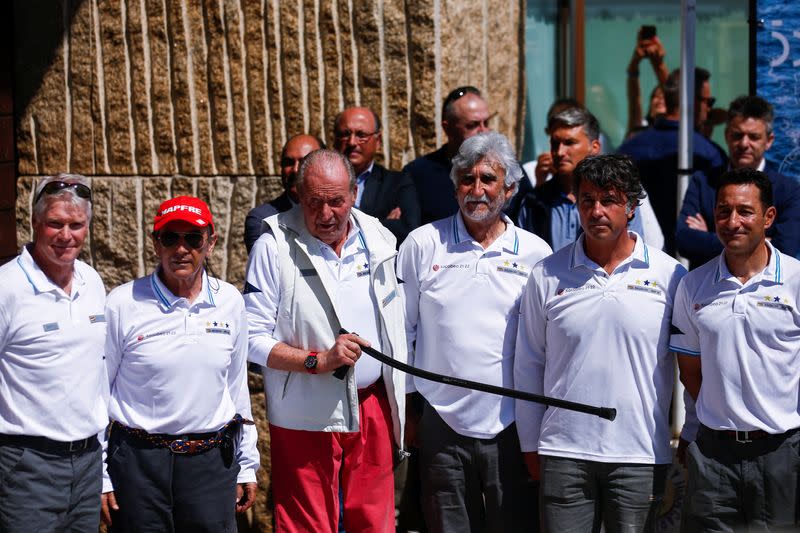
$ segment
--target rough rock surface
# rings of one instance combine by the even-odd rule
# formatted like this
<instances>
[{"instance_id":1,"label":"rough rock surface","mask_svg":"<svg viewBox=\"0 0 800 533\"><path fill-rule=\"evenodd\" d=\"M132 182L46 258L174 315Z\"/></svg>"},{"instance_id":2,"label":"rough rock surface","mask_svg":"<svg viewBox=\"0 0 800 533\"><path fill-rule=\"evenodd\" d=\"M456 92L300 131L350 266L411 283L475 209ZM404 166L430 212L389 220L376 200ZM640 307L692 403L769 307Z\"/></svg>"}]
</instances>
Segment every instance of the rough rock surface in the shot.
<instances>
[{"instance_id":1,"label":"rough rock surface","mask_svg":"<svg viewBox=\"0 0 800 533\"><path fill-rule=\"evenodd\" d=\"M395 169L444 142L439 126L441 101L454 86L472 84L483 90L497 116L491 124L518 144L525 99L521 86L523 3L518 0L292 0L192 0L62 1L33 0L14 3L14 86L18 169L16 213L18 243L30 240L31 194L37 178L66 170L90 176L94 190L94 213L88 246L82 257L99 271L108 289L152 271L154 264L150 233L157 204L172 195L195 194L209 202L220 238L210 264L217 275L240 287L248 258L243 245L243 218L252 207L279 195L278 162L282 145L290 136L306 131L330 143L333 118L346 105L369 105L384 122L384 145L378 159ZM251 519L259 532L269 528L265 490ZM253 395L254 411L261 409L259 429L266 435L261 392ZM260 478L267 482L267 462Z\"/></svg>"}]
</instances>

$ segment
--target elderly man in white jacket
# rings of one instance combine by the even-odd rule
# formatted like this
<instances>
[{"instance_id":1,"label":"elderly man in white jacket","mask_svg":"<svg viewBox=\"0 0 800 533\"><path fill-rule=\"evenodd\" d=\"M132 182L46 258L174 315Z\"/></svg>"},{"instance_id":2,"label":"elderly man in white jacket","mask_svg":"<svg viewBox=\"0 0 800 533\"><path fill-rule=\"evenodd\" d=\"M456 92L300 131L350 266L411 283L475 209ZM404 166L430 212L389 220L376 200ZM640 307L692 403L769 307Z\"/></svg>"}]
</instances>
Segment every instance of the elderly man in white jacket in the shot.
<instances>
[{"instance_id":1,"label":"elderly man in white jacket","mask_svg":"<svg viewBox=\"0 0 800 533\"><path fill-rule=\"evenodd\" d=\"M353 208L356 192L354 171L345 156L329 150L317 150L306 157L296 181L300 204L289 211L267 218L268 230L256 241L250 256L244 292L250 326L250 361L263 366L271 438L272 480L277 532L337 531L340 484L342 489L344 526L347 531L394 531L393 451L402 449L404 400L404 377L370 357L361 358L361 346L372 346L399 361L406 361L403 305L394 269L395 237L375 219ZM343 379L335 374L336 369L348 370ZM359 333L339 335L340 328Z\"/></svg>"}]
</instances>

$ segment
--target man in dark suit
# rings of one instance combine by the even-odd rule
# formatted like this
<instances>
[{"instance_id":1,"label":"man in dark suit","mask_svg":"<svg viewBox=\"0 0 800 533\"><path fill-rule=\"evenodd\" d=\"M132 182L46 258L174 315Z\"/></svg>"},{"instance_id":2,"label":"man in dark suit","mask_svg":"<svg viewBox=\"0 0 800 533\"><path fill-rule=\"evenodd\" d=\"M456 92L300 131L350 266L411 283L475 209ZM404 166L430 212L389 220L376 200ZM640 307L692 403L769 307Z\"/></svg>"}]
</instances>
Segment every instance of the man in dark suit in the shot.
<instances>
[{"instance_id":1,"label":"man in dark suit","mask_svg":"<svg viewBox=\"0 0 800 533\"><path fill-rule=\"evenodd\" d=\"M793 178L780 174L775 167L767 162L764 155L774 142L774 134L772 126L774 116L772 106L763 98L756 96L741 96L733 101L729 107L725 133L729 156L729 169L750 168L764 171L772 183L774 202L777 213L776 220L767 231L767 236L775 247L785 254L796 257L800 254L800 183ZM720 254L724 247L716 236L713 212L716 201L715 185L720 173L705 174L697 171L689 183L678 220L676 232L678 251L689 260L692 268L699 266Z\"/></svg>"},{"instance_id":2,"label":"man in dark suit","mask_svg":"<svg viewBox=\"0 0 800 533\"><path fill-rule=\"evenodd\" d=\"M255 242L262 233L262 221L271 215L288 210L298 202L294 186L300 164L305 156L312 151L325 147L324 143L317 137L305 134L300 134L291 138L285 145L281 154L280 166L281 170L281 180L284 191L281 195L269 202L255 207L248 214L245 221L245 231L244 238L248 254Z\"/></svg>"},{"instance_id":3,"label":"man in dark suit","mask_svg":"<svg viewBox=\"0 0 800 533\"><path fill-rule=\"evenodd\" d=\"M412 230L420 225L420 212L415 188L410 177L387 169L374 161L382 141L380 120L375 112L365 107L350 107L339 113L334 122L334 148L348 158L354 168L357 179L357 196L355 206L360 210L379 219L383 225L396 236L398 246Z\"/></svg>"}]
</instances>

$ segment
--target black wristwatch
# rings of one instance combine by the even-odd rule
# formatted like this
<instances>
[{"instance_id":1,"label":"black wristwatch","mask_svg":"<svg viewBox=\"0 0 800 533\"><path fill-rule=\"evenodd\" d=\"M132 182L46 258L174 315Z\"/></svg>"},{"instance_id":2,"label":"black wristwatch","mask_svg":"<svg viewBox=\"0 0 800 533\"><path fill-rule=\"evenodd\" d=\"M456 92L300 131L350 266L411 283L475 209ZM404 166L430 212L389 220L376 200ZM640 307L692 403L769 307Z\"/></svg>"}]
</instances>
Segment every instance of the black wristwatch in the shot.
<instances>
[{"instance_id":1,"label":"black wristwatch","mask_svg":"<svg viewBox=\"0 0 800 533\"><path fill-rule=\"evenodd\" d=\"M316 374L317 372L318 356L318 352L310 352L304 361L304 366L307 372L311 374Z\"/></svg>"}]
</instances>

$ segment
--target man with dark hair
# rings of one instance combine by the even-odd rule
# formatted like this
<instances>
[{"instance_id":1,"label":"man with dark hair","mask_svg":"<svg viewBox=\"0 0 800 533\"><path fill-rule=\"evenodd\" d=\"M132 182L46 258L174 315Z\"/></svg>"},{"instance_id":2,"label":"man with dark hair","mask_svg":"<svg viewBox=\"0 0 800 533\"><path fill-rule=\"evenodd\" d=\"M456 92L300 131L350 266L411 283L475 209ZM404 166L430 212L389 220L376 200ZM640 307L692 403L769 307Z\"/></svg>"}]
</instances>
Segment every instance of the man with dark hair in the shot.
<instances>
[{"instance_id":1,"label":"man with dark hair","mask_svg":"<svg viewBox=\"0 0 800 533\"><path fill-rule=\"evenodd\" d=\"M653 126L629 139L619 147L618 152L629 155L637 165L644 186L653 203L653 207L666 241L665 250L670 254L675 254L675 238L677 194L678 149L678 133L680 113L679 90L681 72L675 69L669 76L664 86L665 101L667 110L665 117L657 119ZM721 170L724 166L724 155L722 150L696 130L693 135L693 156L692 163L694 170L710 175ZM715 100L711 95L709 73L705 69L697 68L694 76L695 92L695 129L704 123Z\"/></svg>"},{"instance_id":2,"label":"man with dark hair","mask_svg":"<svg viewBox=\"0 0 800 533\"><path fill-rule=\"evenodd\" d=\"M421 223L425 224L455 214L458 210L453 183L450 179L451 159L457 152L464 140L476 134L489 131L488 123L490 116L488 104L476 87L464 86L455 89L448 94L443 103L441 118L441 126L447 136L447 142L434 152L419 157L404 167L403 172L410 175L416 188L421 212Z\"/></svg>"},{"instance_id":3,"label":"man with dark hair","mask_svg":"<svg viewBox=\"0 0 800 533\"><path fill-rule=\"evenodd\" d=\"M406 328L411 363L426 370L497 385L511 383L519 301L531 267L552 251L540 238L518 228L502 213L503 205L513 195L522 175L510 142L500 133L489 132L466 139L453 159L452 175L460 212L416 229L401 247L396 266L406 300ZM415 378L408 381L408 391L419 393L421 408L416 409L411 397L407 402L409 436L416 434L420 453L421 501L430 533L480 531L523 531L536 522L534 486L525 473L514 421L514 400L457 387L444 387L429 381ZM480 310L464 311L479 302Z\"/></svg>"},{"instance_id":4,"label":"man with dark hair","mask_svg":"<svg viewBox=\"0 0 800 533\"><path fill-rule=\"evenodd\" d=\"M415 187L409 176L389 170L375 162L375 157L381 147L382 138L381 123L378 116L372 109L365 107L349 107L335 117L333 132L335 149L346 156L354 167L357 189L355 207L361 211L377 218L396 236L398 245L404 240L408 233L420 225L419 207Z\"/></svg>"},{"instance_id":5,"label":"man with dark hair","mask_svg":"<svg viewBox=\"0 0 800 533\"><path fill-rule=\"evenodd\" d=\"M585 158L600 153L600 129L597 119L583 106L563 107L550 117L547 128L550 134L550 138L554 177L523 196L518 209L517 221L519 226L537 235L550 245L554 251L574 241L580 233L580 223L572 181L575 167ZM631 230L644 237L641 215L631 219Z\"/></svg>"},{"instance_id":6,"label":"man with dark hair","mask_svg":"<svg viewBox=\"0 0 800 533\"><path fill-rule=\"evenodd\" d=\"M776 218L770 178L759 170L743 167L724 173L719 179L714 213L716 233L725 250L715 259L690 272L680 283L675 299L670 348L678 353L681 380L695 403L700 426L697 437L687 450L688 481L682 514L682 531L795 530L799 525L797 512L800 429L800 359L797 355L800 350L798 299L800 292L800 262L776 249L765 236Z\"/></svg>"},{"instance_id":7,"label":"man with dark hair","mask_svg":"<svg viewBox=\"0 0 800 533\"><path fill-rule=\"evenodd\" d=\"M774 117L772 105L760 96L740 96L732 102L729 108L725 136L728 147L730 169L749 168L763 171L771 181L775 199L776 219L766 233L773 246L790 256L797 256L800 252L800 184L794 179L779 173L773 165L767 162L764 156L774 142L773 121ZM716 201L715 180L719 179L719 174L706 175L698 172L691 178L677 223L676 239L679 252L690 260L692 268L699 266L720 254L724 248L715 234L713 213Z\"/></svg>"},{"instance_id":8,"label":"man with dark hair","mask_svg":"<svg viewBox=\"0 0 800 533\"><path fill-rule=\"evenodd\" d=\"M254 207L246 216L244 238L248 254L255 242L261 234L264 220L271 215L286 211L298 203L295 183L300 164L305 156L313 150L326 147L323 141L313 135L300 134L289 139L282 150L280 163L281 181L283 189L283 193L270 202Z\"/></svg>"},{"instance_id":9,"label":"man with dark hair","mask_svg":"<svg viewBox=\"0 0 800 533\"><path fill-rule=\"evenodd\" d=\"M614 406L619 413L614 423L581 413L524 402L516 402L516 419L522 450L532 477L541 479L542 528L546 531L589 531L603 522L607 531L650 531L655 511L662 499L667 470L671 462L669 409L672 396L674 364L668 345L672 298L685 269L671 257L650 247L626 227L644 193L635 166L626 156L606 155L587 157L574 169L573 182L583 231L578 240L538 263L531 273L521 305L514 366L514 384L517 389L583 403Z\"/></svg>"},{"instance_id":10,"label":"man with dark hair","mask_svg":"<svg viewBox=\"0 0 800 533\"><path fill-rule=\"evenodd\" d=\"M78 258L89 232L92 209L89 181L81 175L61 174L42 179L35 188L32 220L33 242L24 246L16 259L0 267L0 392L0 531L11 533L63 531L99 531L102 471L101 447L96 435L108 424L107 405L108 387L103 359L103 345L106 332L105 289L98 272Z\"/></svg>"}]
</instances>

